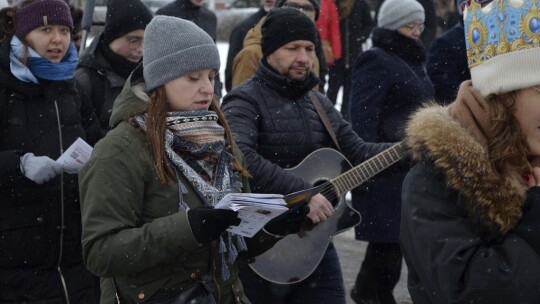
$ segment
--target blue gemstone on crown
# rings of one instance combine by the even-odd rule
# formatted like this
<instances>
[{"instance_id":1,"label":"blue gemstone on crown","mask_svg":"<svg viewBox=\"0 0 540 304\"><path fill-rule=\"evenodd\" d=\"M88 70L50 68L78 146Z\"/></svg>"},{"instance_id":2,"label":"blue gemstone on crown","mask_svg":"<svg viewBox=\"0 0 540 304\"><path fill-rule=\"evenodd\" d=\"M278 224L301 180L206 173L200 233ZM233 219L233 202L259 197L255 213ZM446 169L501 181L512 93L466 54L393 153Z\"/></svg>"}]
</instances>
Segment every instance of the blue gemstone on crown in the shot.
<instances>
[{"instance_id":1,"label":"blue gemstone on crown","mask_svg":"<svg viewBox=\"0 0 540 304\"><path fill-rule=\"evenodd\" d=\"M509 53L540 46L540 10L538 6L538 0L494 0L482 7L477 1L473 0L464 13L464 19L467 53L469 67L471 68L499 55Z\"/></svg>"},{"instance_id":2,"label":"blue gemstone on crown","mask_svg":"<svg viewBox=\"0 0 540 304\"><path fill-rule=\"evenodd\" d=\"M536 34L540 32L540 19L536 17L533 17L529 23L529 27L532 32Z\"/></svg>"},{"instance_id":3,"label":"blue gemstone on crown","mask_svg":"<svg viewBox=\"0 0 540 304\"><path fill-rule=\"evenodd\" d=\"M478 44L480 39L480 32L477 28L473 29L472 34L472 39L475 44Z\"/></svg>"}]
</instances>

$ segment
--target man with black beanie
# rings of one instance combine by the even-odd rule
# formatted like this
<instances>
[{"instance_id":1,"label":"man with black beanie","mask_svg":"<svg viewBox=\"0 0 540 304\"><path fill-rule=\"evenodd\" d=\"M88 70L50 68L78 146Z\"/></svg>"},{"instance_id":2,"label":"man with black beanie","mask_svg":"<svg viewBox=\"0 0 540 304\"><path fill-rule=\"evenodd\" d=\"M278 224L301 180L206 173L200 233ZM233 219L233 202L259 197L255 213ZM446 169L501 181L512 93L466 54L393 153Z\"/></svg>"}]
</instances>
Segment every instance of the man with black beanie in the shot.
<instances>
[{"instance_id":1,"label":"man with black beanie","mask_svg":"<svg viewBox=\"0 0 540 304\"><path fill-rule=\"evenodd\" d=\"M275 8L269 12L262 26L261 48L263 56L254 75L227 94L223 99L222 108L235 135L238 146L243 153L251 176L250 182L251 190L256 193L276 193L287 194L313 187L310 182L285 169L295 167L314 151L325 147L337 149L354 164L358 164L387 148L390 144L377 144L364 142L352 129L351 125L342 118L329 99L319 92L311 90L320 82L311 70L315 55L315 45L317 41L317 30L313 21L298 9L286 8ZM345 290L338 255L331 241L315 270L306 278L294 284L276 284L263 279L246 265L239 273L247 296L254 303L262 304L291 303L322 303L345 304ZM332 216L333 206L325 196L318 194L309 199L308 225L323 225ZM334 142L314 104L319 104L321 112L328 121L336 140ZM290 256L294 254L296 248L291 248ZM290 269L275 269L285 273Z\"/></svg>"},{"instance_id":2,"label":"man with black beanie","mask_svg":"<svg viewBox=\"0 0 540 304\"><path fill-rule=\"evenodd\" d=\"M82 98L87 99L92 103L95 113L98 117L103 137L109 129L109 121L114 101L121 91L132 70L140 63L143 53L144 39L144 30L152 18L152 12L139 0L107 0L107 13L103 32L96 36L89 47L84 51L75 74L76 84Z\"/></svg>"},{"instance_id":3,"label":"man with black beanie","mask_svg":"<svg viewBox=\"0 0 540 304\"><path fill-rule=\"evenodd\" d=\"M232 88L236 87L255 73L258 62L262 57L260 44L262 24L266 21L264 16L246 35L242 49L234 58L232 66ZM276 8L283 7L293 8L302 12L310 18L314 22L318 19L320 6L319 0L280 0L276 2ZM313 71L320 79L318 89L324 93L325 80L328 70L326 66L318 31L316 32L317 40L315 44L316 58L313 62Z\"/></svg>"}]
</instances>

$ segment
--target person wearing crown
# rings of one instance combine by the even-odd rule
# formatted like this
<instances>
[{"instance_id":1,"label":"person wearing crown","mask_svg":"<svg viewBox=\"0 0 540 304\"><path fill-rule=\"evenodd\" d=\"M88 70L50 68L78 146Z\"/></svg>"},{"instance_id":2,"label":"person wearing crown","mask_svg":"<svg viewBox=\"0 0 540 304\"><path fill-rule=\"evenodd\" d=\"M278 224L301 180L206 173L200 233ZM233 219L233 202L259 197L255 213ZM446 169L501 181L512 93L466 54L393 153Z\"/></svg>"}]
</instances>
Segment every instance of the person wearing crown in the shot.
<instances>
[{"instance_id":1,"label":"person wearing crown","mask_svg":"<svg viewBox=\"0 0 540 304\"><path fill-rule=\"evenodd\" d=\"M481 5L473 1L464 13L464 18L468 63L472 79L461 83L456 100L448 106L432 104L416 111L410 118L406 131L406 143L415 164L404 179L402 197L402 216L400 241L408 270L408 289L414 303L540 303L540 161L540 72L540 12L537 0L496 0Z\"/></svg>"}]
</instances>

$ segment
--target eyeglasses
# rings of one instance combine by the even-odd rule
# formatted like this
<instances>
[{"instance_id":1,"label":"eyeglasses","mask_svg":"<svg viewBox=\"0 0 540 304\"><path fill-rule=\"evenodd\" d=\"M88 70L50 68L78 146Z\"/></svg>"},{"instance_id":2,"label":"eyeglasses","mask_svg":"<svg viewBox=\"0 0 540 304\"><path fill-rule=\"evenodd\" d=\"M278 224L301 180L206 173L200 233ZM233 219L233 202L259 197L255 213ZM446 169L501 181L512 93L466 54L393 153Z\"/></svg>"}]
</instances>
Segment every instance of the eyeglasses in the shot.
<instances>
[{"instance_id":1,"label":"eyeglasses","mask_svg":"<svg viewBox=\"0 0 540 304\"><path fill-rule=\"evenodd\" d=\"M136 49L140 48L143 44L144 43L144 39L143 37L129 36L124 36L124 37L128 42L130 50L131 49Z\"/></svg>"},{"instance_id":2,"label":"eyeglasses","mask_svg":"<svg viewBox=\"0 0 540 304\"><path fill-rule=\"evenodd\" d=\"M315 7L314 9L313 5L309 4L302 5L297 3L291 2L286 2L281 6L295 9L309 13L314 13L315 11Z\"/></svg>"},{"instance_id":3,"label":"eyeglasses","mask_svg":"<svg viewBox=\"0 0 540 304\"><path fill-rule=\"evenodd\" d=\"M424 31L425 27L426 26L422 23L418 24L417 23L413 23L411 24L407 24L402 27L404 27L412 31L416 30L417 29L421 34Z\"/></svg>"}]
</instances>

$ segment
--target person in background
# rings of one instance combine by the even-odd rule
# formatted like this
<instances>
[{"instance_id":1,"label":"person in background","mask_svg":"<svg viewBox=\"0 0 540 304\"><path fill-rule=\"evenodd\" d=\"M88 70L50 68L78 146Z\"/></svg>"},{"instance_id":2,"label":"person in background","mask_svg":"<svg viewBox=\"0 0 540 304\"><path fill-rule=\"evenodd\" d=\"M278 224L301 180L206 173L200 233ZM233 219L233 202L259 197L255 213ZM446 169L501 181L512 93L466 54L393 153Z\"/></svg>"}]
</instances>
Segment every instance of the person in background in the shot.
<instances>
[{"instance_id":1,"label":"person in background","mask_svg":"<svg viewBox=\"0 0 540 304\"><path fill-rule=\"evenodd\" d=\"M436 0L417 0L423 6L425 13L426 18L424 24L425 28L421 36L421 40L426 50L430 49L431 45L437 36L438 21L438 17L436 13L436 6L434 2ZM376 12L379 12L382 5L386 0L381 0L376 7ZM377 14L374 18L377 19Z\"/></svg>"},{"instance_id":2,"label":"person in background","mask_svg":"<svg viewBox=\"0 0 540 304\"><path fill-rule=\"evenodd\" d=\"M81 25L83 16L83 11L81 8L73 6L68 3L70 10L73 22L74 27L72 35L72 41L74 44L76 48L77 52L79 52L80 47L81 43L82 31Z\"/></svg>"},{"instance_id":3,"label":"person in background","mask_svg":"<svg viewBox=\"0 0 540 304\"><path fill-rule=\"evenodd\" d=\"M217 39L217 18L214 12L205 7L205 0L176 0L155 11L157 15L161 15L172 16L188 20L193 22L207 33L216 43ZM222 83L219 78L219 73L215 83L215 93L220 99L222 94Z\"/></svg>"},{"instance_id":4,"label":"person in background","mask_svg":"<svg viewBox=\"0 0 540 304\"><path fill-rule=\"evenodd\" d=\"M447 106L432 104L419 109L411 116L406 129L406 142L415 164L404 180L400 243L408 269L408 288L414 304L441 303L540 303L540 297L540 161L540 75L537 70L540 63L539 34L534 20L540 8L536 0L515 2L496 0L482 6L473 0L464 13L467 54L472 80L461 83L456 100ZM518 42L521 48L505 48ZM507 50L503 54L491 50Z\"/></svg>"},{"instance_id":5,"label":"person in background","mask_svg":"<svg viewBox=\"0 0 540 304\"><path fill-rule=\"evenodd\" d=\"M228 93L232 88L232 67L234 59L238 53L242 50L245 37L249 30L255 26L260 20L262 18L267 14L270 9L274 8L276 0L261 0L261 6L259 10L238 24L232 31L229 38L229 46L226 65L225 74L225 87Z\"/></svg>"},{"instance_id":6,"label":"person in background","mask_svg":"<svg viewBox=\"0 0 540 304\"><path fill-rule=\"evenodd\" d=\"M326 65L328 67L332 66L336 60L340 59L342 55L341 42L339 23L339 16L335 0L322 0L321 2L320 15L316 22L316 25L319 33Z\"/></svg>"},{"instance_id":7,"label":"person in background","mask_svg":"<svg viewBox=\"0 0 540 304\"><path fill-rule=\"evenodd\" d=\"M368 38L372 30L374 23L370 13L370 7L365 0L340 0L338 7L342 55L341 59L336 60L334 64L329 67L329 73L327 95L334 105L336 105L338 93L342 86L343 90L340 110L343 117L350 122L350 89L352 69L355 60L362 51L362 45Z\"/></svg>"},{"instance_id":8,"label":"person in background","mask_svg":"<svg viewBox=\"0 0 540 304\"><path fill-rule=\"evenodd\" d=\"M89 270L102 278L102 304L114 301L116 292L120 303L200 303L199 295L211 294L217 304L249 303L238 276L238 265L269 248L281 238L274 235L282 232L283 221L297 218L300 223L304 220L309 208L302 212L290 213L277 221L268 225L252 238L246 238L226 231L227 227L241 223L234 210L213 208L228 193L249 192L248 177L242 155L236 146L213 89L220 62L218 50L211 37L191 21L169 16L155 16L146 29L143 62L127 80L124 89L115 102L111 119L111 130L96 146L89 161L81 169L79 182L81 189L83 257ZM301 227L295 228L287 224L293 234Z\"/></svg>"},{"instance_id":9,"label":"person in background","mask_svg":"<svg viewBox=\"0 0 540 304\"><path fill-rule=\"evenodd\" d=\"M263 17L256 26L251 29L246 35L244 40L243 49L238 53L233 62L232 87L234 88L255 74L258 64L262 57L260 42L261 38L261 28L265 18ZM276 7L288 7L297 9L303 12L315 23L319 16L320 4L318 0L280 0L276 2ZM317 32L318 41L316 45L316 59L313 63L312 71L318 76L320 81L317 88L320 92L324 92L325 77L327 73L322 46Z\"/></svg>"},{"instance_id":10,"label":"person in background","mask_svg":"<svg viewBox=\"0 0 540 304\"><path fill-rule=\"evenodd\" d=\"M99 304L99 280L84 267L81 251L81 218L76 174L64 172L63 166L55 160L79 137L93 145L99 138L99 126L90 105L83 104L76 91L73 81L74 74L78 59L75 47L71 40L73 24L68 5L62 0L25 0L15 6L0 10L0 223L0 303L44 303L59 304L70 303Z\"/></svg>"},{"instance_id":11,"label":"person in background","mask_svg":"<svg viewBox=\"0 0 540 304\"><path fill-rule=\"evenodd\" d=\"M75 81L82 98L87 102L91 103L100 123L102 138L108 132L110 119L114 101L121 91L129 75L141 61L143 55L144 39L144 30L152 18L150 10L139 0L108 0L107 5L107 12L104 30L94 38L90 46L84 50L75 74Z\"/></svg>"},{"instance_id":12,"label":"person in background","mask_svg":"<svg viewBox=\"0 0 540 304\"><path fill-rule=\"evenodd\" d=\"M426 51L419 39L424 26L425 13L421 4L415 0L385 0L378 14L377 26L372 33L372 48L360 54L355 63L351 87L351 121L355 132L368 142L397 142L403 139L405 126L409 115L425 102L432 100L434 93L434 88L425 70ZM399 244L400 209L401 203L401 187L406 171L395 165L388 174L377 175L352 193L352 203L354 208L361 213L364 220L356 228L356 239L369 242L361 267L351 292L352 299L357 303L396 304L392 291L399 280L402 263L402 256Z\"/></svg>"},{"instance_id":13,"label":"person in background","mask_svg":"<svg viewBox=\"0 0 540 304\"><path fill-rule=\"evenodd\" d=\"M287 194L311 188L311 183L286 170L297 165L312 152L325 147L338 149L354 164L358 164L386 148L389 144L376 144L364 142L353 130L350 124L344 120L329 100L321 93L313 90L319 81L310 68L316 57L315 46L318 41L317 30L311 19L297 9L285 8L275 8L269 12L262 26L261 46L263 55L255 75L227 94L223 99L222 108L236 136L237 144L246 157L247 167L251 175L250 186L254 192ZM261 278L246 265L240 273L249 298L255 303L261 304L296 303L345 303L345 290L338 256L334 245L330 242L320 262L313 273L298 283L283 285L272 283ZM308 217L311 223L318 224L327 220L332 214L333 206L323 194L317 194L310 199ZM334 143L310 98L310 94L320 102L321 112L325 114L338 142Z\"/></svg>"},{"instance_id":14,"label":"person in background","mask_svg":"<svg viewBox=\"0 0 540 304\"><path fill-rule=\"evenodd\" d=\"M468 67L463 21L462 17L457 24L438 38L436 39L428 53L427 68L427 72L435 87L435 99L439 102L446 104L455 100L459 87L462 82L471 78L470 72ZM467 0L456 0L456 5L460 16L462 16Z\"/></svg>"}]
</instances>

